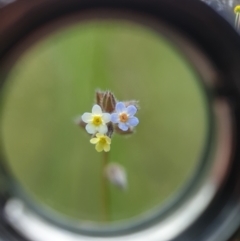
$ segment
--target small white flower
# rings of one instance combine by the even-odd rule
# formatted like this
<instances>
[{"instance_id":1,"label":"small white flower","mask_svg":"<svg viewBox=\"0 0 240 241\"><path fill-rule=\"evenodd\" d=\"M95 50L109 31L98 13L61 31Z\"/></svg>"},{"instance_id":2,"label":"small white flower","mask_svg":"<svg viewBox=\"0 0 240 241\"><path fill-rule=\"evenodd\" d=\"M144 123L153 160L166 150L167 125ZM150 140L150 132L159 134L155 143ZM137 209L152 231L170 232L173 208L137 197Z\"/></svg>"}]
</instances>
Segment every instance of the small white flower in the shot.
<instances>
[{"instance_id":1,"label":"small white flower","mask_svg":"<svg viewBox=\"0 0 240 241\"><path fill-rule=\"evenodd\" d=\"M92 113L85 113L81 116L83 122L87 123L86 128L85 126L86 131L90 134L94 134L98 132L102 134L103 134L107 133L108 129L106 123L110 122L111 118L111 115L108 113L102 113L102 110L100 106L98 105L94 105L92 109Z\"/></svg>"}]
</instances>

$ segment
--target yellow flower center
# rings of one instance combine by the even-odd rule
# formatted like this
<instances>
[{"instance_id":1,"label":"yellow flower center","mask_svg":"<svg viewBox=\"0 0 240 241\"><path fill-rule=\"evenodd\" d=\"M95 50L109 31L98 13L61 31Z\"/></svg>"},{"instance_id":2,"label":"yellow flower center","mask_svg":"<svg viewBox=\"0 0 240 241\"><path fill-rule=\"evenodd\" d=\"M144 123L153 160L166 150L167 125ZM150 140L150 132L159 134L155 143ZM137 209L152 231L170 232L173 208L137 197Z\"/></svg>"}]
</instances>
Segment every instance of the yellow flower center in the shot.
<instances>
[{"instance_id":1,"label":"yellow flower center","mask_svg":"<svg viewBox=\"0 0 240 241\"><path fill-rule=\"evenodd\" d=\"M99 139L99 143L103 145L105 145L107 143L106 138L107 137L102 137Z\"/></svg>"},{"instance_id":2,"label":"yellow flower center","mask_svg":"<svg viewBox=\"0 0 240 241\"><path fill-rule=\"evenodd\" d=\"M236 14L240 13L240 5L237 5L234 9L235 14Z\"/></svg>"},{"instance_id":3,"label":"yellow flower center","mask_svg":"<svg viewBox=\"0 0 240 241\"><path fill-rule=\"evenodd\" d=\"M126 122L128 121L128 115L125 113L121 113L119 116L120 121L125 123Z\"/></svg>"},{"instance_id":4,"label":"yellow flower center","mask_svg":"<svg viewBox=\"0 0 240 241\"><path fill-rule=\"evenodd\" d=\"M103 122L101 116L94 116L92 122L93 125L98 126L102 124Z\"/></svg>"}]
</instances>

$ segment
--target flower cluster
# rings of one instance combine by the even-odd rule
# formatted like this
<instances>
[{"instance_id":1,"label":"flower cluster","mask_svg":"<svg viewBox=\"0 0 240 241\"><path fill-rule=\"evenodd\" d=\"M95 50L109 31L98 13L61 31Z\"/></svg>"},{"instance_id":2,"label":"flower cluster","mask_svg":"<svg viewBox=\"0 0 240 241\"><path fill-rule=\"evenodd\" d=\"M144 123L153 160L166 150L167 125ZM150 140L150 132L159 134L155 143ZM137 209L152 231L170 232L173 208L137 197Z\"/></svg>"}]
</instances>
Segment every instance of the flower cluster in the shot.
<instances>
[{"instance_id":1,"label":"flower cluster","mask_svg":"<svg viewBox=\"0 0 240 241\"><path fill-rule=\"evenodd\" d=\"M96 91L96 104L93 105L91 113L85 112L77 122L80 126L84 127L87 132L93 136L90 140L90 143L95 144L95 149L99 152L103 151L107 152L110 151L111 139L113 133L124 134L132 134L134 129L139 123L139 119L135 115L138 110L138 102L136 101L121 102L117 101L114 95L109 91Z\"/></svg>"}]
</instances>

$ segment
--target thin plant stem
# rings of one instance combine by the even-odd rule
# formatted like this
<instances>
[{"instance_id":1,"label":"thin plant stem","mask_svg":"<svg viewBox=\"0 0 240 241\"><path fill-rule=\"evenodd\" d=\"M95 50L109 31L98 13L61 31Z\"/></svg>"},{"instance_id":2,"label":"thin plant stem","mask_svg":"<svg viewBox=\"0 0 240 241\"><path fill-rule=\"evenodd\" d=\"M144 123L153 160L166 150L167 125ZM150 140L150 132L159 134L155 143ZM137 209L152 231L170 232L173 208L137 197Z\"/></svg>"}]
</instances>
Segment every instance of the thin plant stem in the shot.
<instances>
[{"instance_id":1,"label":"thin plant stem","mask_svg":"<svg viewBox=\"0 0 240 241\"><path fill-rule=\"evenodd\" d=\"M237 31L239 30L240 26L240 13L236 13L235 22L235 27Z\"/></svg>"},{"instance_id":2,"label":"thin plant stem","mask_svg":"<svg viewBox=\"0 0 240 241\"><path fill-rule=\"evenodd\" d=\"M110 193L109 191L107 178L105 177L104 172L109 160L109 153L107 152L103 152L102 166L101 171L101 180L102 185L101 189L102 195L102 206L103 220L105 221L109 221L110 219Z\"/></svg>"}]
</instances>

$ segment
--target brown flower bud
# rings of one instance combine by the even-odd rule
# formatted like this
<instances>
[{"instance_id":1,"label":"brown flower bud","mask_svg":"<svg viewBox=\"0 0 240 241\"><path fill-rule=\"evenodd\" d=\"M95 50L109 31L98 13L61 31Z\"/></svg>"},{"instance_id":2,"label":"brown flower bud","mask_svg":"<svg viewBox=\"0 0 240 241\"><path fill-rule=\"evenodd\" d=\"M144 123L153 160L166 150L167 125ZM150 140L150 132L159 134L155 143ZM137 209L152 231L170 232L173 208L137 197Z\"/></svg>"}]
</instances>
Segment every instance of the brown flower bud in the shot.
<instances>
[{"instance_id":1,"label":"brown flower bud","mask_svg":"<svg viewBox=\"0 0 240 241\"><path fill-rule=\"evenodd\" d=\"M115 106L117 101L115 97L111 91L105 91L97 90L96 93L96 102L102 109L104 111L108 113L112 113L115 109Z\"/></svg>"},{"instance_id":2,"label":"brown flower bud","mask_svg":"<svg viewBox=\"0 0 240 241\"><path fill-rule=\"evenodd\" d=\"M98 89L98 91L97 89L95 94L96 96L96 104L97 104L102 107L101 102L102 104L102 100L104 93L104 91L102 91Z\"/></svg>"},{"instance_id":3,"label":"brown flower bud","mask_svg":"<svg viewBox=\"0 0 240 241\"><path fill-rule=\"evenodd\" d=\"M104 111L108 112L106 113L111 113L115 110L116 102L117 102L115 96L109 91L105 91L103 95L101 105Z\"/></svg>"}]
</instances>

